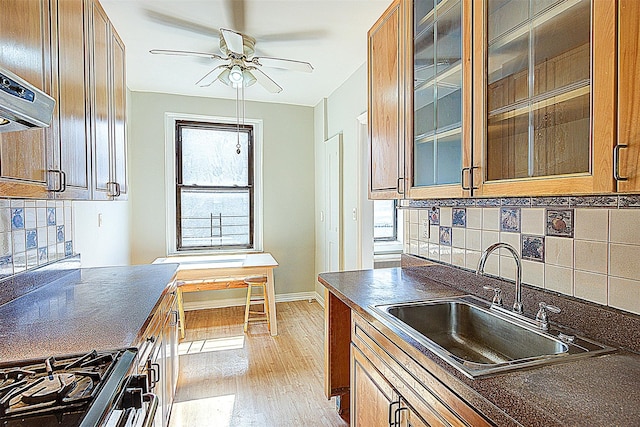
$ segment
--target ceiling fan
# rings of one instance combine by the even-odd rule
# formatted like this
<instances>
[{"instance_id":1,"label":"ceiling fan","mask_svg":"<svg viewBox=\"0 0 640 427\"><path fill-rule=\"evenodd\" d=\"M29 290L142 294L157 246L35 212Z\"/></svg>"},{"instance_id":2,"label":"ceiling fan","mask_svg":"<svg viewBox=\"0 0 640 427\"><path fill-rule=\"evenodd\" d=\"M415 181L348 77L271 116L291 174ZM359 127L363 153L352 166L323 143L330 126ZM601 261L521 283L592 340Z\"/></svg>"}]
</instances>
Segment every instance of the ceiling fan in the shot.
<instances>
[{"instance_id":1,"label":"ceiling fan","mask_svg":"<svg viewBox=\"0 0 640 427\"><path fill-rule=\"evenodd\" d=\"M265 67L306 72L313 72L313 66L307 62L280 58L261 56L255 56L255 47L256 41L253 37L228 29L220 29L220 50L223 56L213 53L198 52L181 50L151 49L150 53L157 54L200 57L225 62L214 68L195 83L202 87L207 87L218 80L227 85L234 88L240 88L249 86L257 82L271 93L279 93L283 88L260 69Z\"/></svg>"}]
</instances>

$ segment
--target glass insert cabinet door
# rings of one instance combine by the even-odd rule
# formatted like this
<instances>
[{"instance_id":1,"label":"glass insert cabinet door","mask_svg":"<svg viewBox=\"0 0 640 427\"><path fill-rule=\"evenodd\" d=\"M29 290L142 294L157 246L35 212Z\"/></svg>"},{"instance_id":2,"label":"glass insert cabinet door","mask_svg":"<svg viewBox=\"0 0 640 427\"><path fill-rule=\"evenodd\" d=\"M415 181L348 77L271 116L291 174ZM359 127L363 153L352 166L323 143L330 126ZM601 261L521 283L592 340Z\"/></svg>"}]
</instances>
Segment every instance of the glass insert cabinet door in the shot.
<instances>
[{"instance_id":1,"label":"glass insert cabinet door","mask_svg":"<svg viewBox=\"0 0 640 427\"><path fill-rule=\"evenodd\" d=\"M487 181L586 173L591 170L591 9L591 0L485 0L486 26L486 74L487 78L486 97L486 177Z\"/></svg>"},{"instance_id":2,"label":"glass insert cabinet door","mask_svg":"<svg viewBox=\"0 0 640 427\"><path fill-rule=\"evenodd\" d=\"M463 157L462 118L462 87L463 81L462 46L462 0L413 0L413 41L414 45L413 66L414 91L413 98L413 187L435 186L460 183Z\"/></svg>"}]
</instances>

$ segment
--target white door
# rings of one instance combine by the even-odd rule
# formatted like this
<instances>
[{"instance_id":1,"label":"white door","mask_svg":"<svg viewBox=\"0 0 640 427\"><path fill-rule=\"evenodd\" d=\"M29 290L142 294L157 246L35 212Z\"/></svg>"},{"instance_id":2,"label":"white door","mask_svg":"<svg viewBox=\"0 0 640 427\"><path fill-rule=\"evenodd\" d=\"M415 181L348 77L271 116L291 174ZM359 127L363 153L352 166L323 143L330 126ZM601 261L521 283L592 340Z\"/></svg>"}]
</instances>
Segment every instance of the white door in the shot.
<instances>
[{"instance_id":1,"label":"white door","mask_svg":"<svg viewBox=\"0 0 640 427\"><path fill-rule=\"evenodd\" d=\"M341 220L342 180L341 157L342 134L339 134L325 141L326 186L325 184L326 193L325 197L326 217L325 225L326 229L326 263L327 271L340 271L342 268L342 249Z\"/></svg>"}]
</instances>

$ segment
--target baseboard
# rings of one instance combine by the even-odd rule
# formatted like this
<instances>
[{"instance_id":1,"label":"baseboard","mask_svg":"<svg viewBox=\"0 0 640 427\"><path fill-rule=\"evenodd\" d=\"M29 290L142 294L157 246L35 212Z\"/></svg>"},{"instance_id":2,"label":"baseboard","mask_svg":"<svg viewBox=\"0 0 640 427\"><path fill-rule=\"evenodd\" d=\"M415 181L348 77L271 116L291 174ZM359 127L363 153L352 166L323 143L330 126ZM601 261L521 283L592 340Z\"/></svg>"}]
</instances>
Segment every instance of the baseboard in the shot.
<instances>
[{"instance_id":1,"label":"baseboard","mask_svg":"<svg viewBox=\"0 0 640 427\"><path fill-rule=\"evenodd\" d=\"M184 311L197 310L219 308L235 306L244 306L246 302L246 298L229 298L227 299L213 299L204 301L186 302L184 304ZM312 291L310 292L303 292L283 294L276 294L276 303L283 302L288 302L302 300L318 300L318 294Z\"/></svg>"},{"instance_id":2,"label":"baseboard","mask_svg":"<svg viewBox=\"0 0 640 427\"><path fill-rule=\"evenodd\" d=\"M317 292L315 292L315 299L322 308L324 309L325 303L323 296Z\"/></svg>"}]
</instances>

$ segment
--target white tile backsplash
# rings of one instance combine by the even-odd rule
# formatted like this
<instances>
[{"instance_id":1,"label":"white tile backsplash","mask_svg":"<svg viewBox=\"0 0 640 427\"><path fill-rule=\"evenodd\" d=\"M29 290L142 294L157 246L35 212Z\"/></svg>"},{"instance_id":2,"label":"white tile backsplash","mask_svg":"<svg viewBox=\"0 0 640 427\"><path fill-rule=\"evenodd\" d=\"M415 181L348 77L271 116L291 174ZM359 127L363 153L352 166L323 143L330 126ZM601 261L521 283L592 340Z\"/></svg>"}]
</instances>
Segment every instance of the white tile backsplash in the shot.
<instances>
[{"instance_id":1,"label":"white tile backsplash","mask_svg":"<svg viewBox=\"0 0 640 427\"><path fill-rule=\"evenodd\" d=\"M548 236L545 240L545 262L552 265L567 267L572 268L574 255L573 240L571 239L560 237L554 237Z\"/></svg>"},{"instance_id":2,"label":"white tile backsplash","mask_svg":"<svg viewBox=\"0 0 640 427\"><path fill-rule=\"evenodd\" d=\"M452 208L450 207L442 207L440 210L440 225L443 226L452 226Z\"/></svg>"},{"instance_id":3,"label":"white tile backsplash","mask_svg":"<svg viewBox=\"0 0 640 427\"><path fill-rule=\"evenodd\" d=\"M415 254L475 271L482 251L492 244L498 242L508 243L522 253L522 235L537 236L544 241L544 262L522 260L523 283L572 296L588 301L640 314L640 207L613 209L608 206L580 208L573 209L573 237L558 237L548 234L546 223L546 207L526 206L521 208L521 232L500 232L500 206L483 206L466 206L466 227L458 226L452 228L451 246L439 244L439 226L432 225L430 240L420 234L415 239L417 243L405 244L405 248ZM485 273L513 280L515 276L515 264L509 252L501 249L489 257L485 267ZM450 226L452 221L452 207L440 206L440 226ZM409 217L415 219L416 225L422 218L426 221L430 208L411 208ZM425 243L418 246L417 239Z\"/></svg>"},{"instance_id":4,"label":"white tile backsplash","mask_svg":"<svg viewBox=\"0 0 640 427\"><path fill-rule=\"evenodd\" d=\"M467 229L478 229L476 230L482 229L482 216L483 208L467 208L466 213Z\"/></svg>"},{"instance_id":5,"label":"white tile backsplash","mask_svg":"<svg viewBox=\"0 0 640 427\"><path fill-rule=\"evenodd\" d=\"M610 244L610 257L609 272L610 276L618 277L635 280L640 278L640 246L613 244Z\"/></svg>"},{"instance_id":6,"label":"white tile backsplash","mask_svg":"<svg viewBox=\"0 0 640 427\"><path fill-rule=\"evenodd\" d=\"M577 239L608 242L609 222L609 211L605 209L575 209L574 230L574 237Z\"/></svg>"},{"instance_id":7,"label":"white tile backsplash","mask_svg":"<svg viewBox=\"0 0 640 427\"><path fill-rule=\"evenodd\" d=\"M608 289L607 276L603 274L598 274L576 270L574 273L574 287L575 297L596 303L606 305L608 300Z\"/></svg>"},{"instance_id":8,"label":"white tile backsplash","mask_svg":"<svg viewBox=\"0 0 640 427\"><path fill-rule=\"evenodd\" d=\"M554 291L568 295L573 295L573 269L546 264L545 265L545 289Z\"/></svg>"},{"instance_id":9,"label":"white tile backsplash","mask_svg":"<svg viewBox=\"0 0 640 427\"><path fill-rule=\"evenodd\" d=\"M544 272L544 264L539 262L526 260L522 260L522 281L527 284L541 288L544 288L544 281L545 277Z\"/></svg>"},{"instance_id":10,"label":"white tile backsplash","mask_svg":"<svg viewBox=\"0 0 640 427\"><path fill-rule=\"evenodd\" d=\"M622 209L620 210L610 210L610 232L609 230L610 236L609 241L612 243L617 243L635 245L640 245L640 209Z\"/></svg>"},{"instance_id":11,"label":"white tile backsplash","mask_svg":"<svg viewBox=\"0 0 640 427\"><path fill-rule=\"evenodd\" d=\"M521 210L521 232L524 234L537 235L541 236L545 234L546 225L545 220L545 210L542 208L527 208Z\"/></svg>"},{"instance_id":12,"label":"white tile backsplash","mask_svg":"<svg viewBox=\"0 0 640 427\"><path fill-rule=\"evenodd\" d=\"M624 279L613 277L609 277L609 305L613 307L639 314L640 314L640 281Z\"/></svg>"},{"instance_id":13,"label":"white tile backsplash","mask_svg":"<svg viewBox=\"0 0 640 427\"><path fill-rule=\"evenodd\" d=\"M576 239L574 243L575 251L575 268L579 270L603 274L607 274L608 266L608 244L605 242L578 240Z\"/></svg>"},{"instance_id":14,"label":"white tile backsplash","mask_svg":"<svg viewBox=\"0 0 640 427\"><path fill-rule=\"evenodd\" d=\"M500 208L484 208L482 215L482 229L487 230L498 231L500 222Z\"/></svg>"}]
</instances>

